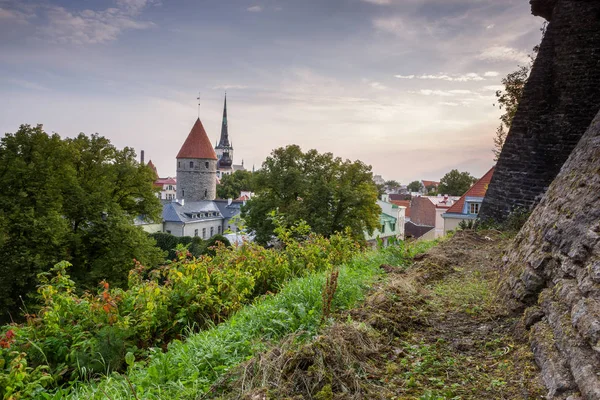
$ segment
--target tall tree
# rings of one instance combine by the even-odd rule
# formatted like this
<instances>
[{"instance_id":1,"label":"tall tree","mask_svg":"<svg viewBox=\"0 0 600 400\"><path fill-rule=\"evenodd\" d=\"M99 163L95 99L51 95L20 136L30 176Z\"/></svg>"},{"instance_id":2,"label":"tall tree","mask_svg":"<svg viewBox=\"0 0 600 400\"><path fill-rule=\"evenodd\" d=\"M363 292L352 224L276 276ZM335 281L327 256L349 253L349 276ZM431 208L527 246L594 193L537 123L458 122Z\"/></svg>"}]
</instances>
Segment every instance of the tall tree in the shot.
<instances>
[{"instance_id":1,"label":"tall tree","mask_svg":"<svg viewBox=\"0 0 600 400\"><path fill-rule=\"evenodd\" d=\"M529 55L530 60L527 65L519 65L516 70L508 74L501 82L505 90L499 90L495 93L497 100L499 109L504 111L500 118L500 124L496 131L493 139L494 145L493 152L495 156L494 161L497 161L503 148L506 137L511 126L524 90L524 87L529 77L530 72L538 52L539 52L539 45L536 45ZM546 24L544 24L541 29L543 39L546 29Z\"/></svg>"},{"instance_id":2,"label":"tall tree","mask_svg":"<svg viewBox=\"0 0 600 400\"><path fill-rule=\"evenodd\" d=\"M442 178L438 187L438 193L443 194L454 196L461 196L478 180L466 172L460 172L454 168Z\"/></svg>"},{"instance_id":3,"label":"tall tree","mask_svg":"<svg viewBox=\"0 0 600 400\"><path fill-rule=\"evenodd\" d=\"M249 201L242 211L248 228L256 234L257 241L265 243L270 239L275 227L268 216L275 209L283 216L284 222L290 225L299 220L305 220L315 232L327 236L348 228L356 239L364 239L364 230L371 231L377 227L379 222L380 208L376 203L377 197L377 189L372 179L371 167L359 161L344 161L340 158L336 158L330 153L319 154L315 149L304 153L297 144L274 150L264 163L256 178L256 197Z\"/></svg>"},{"instance_id":4,"label":"tall tree","mask_svg":"<svg viewBox=\"0 0 600 400\"><path fill-rule=\"evenodd\" d=\"M22 125L16 133L7 135L0 140L0 209L0 274L11 279L0 279L0 319L21 305L20 299L33 292L37 283L36 276L61 260L67 260L73 264L71 275L85 287L92 288L103 278L113 284L124 285L134 258L152 266L161 260L162 252L154 247L154 242L139 228L133 226L133 219L139 216L158 218L160 214L160 204L153 187L153 173L149 167L138 164L133 149L118 150L106 139L97 135L88 136L81 134L76 138L62 140L57 134L47 135L40 126Z\"/></svg>"},{"instance_id":5,"label":"tall tree","mask_svg":"<svg viewBox=\"0 0 600 400\"><path fill-rule=\"evenodd\" d=\"M410 192L420 192L423 188L423 184L419 181L411 181L407 186L407 190Z\"/></svg>"},{"instance_id":6,"label":"tall tree","mask_svg":"<svg viewBox=\"0 0 600 400\"><path fill-rule=\"evenodd\" d=\"M222 176L220 182L217 186L217 197L223 199L233 198L234 199L240 196L241 191L254 191L254 180L253 173L248 171L238 170L231 174Z\"/></svg>"}]
</instances>

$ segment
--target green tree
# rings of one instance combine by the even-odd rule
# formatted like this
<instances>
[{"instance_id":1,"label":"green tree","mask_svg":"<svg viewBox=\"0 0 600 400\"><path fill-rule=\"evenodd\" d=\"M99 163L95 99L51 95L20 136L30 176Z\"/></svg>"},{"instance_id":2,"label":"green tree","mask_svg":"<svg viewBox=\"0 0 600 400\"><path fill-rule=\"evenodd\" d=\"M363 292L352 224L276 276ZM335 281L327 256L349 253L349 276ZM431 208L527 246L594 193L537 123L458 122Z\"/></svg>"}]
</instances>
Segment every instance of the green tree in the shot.
<instances>
[{"instance_id":1,"label":"green tree","mask_svg":"<svg viewBox=\"0 0 600 400\"><path fill-rule=\"evenodd\" d=\"M399 182L395 180L389 180L385 182L385 187L392 190L400 188L400 186L401 186Z\"/></svg>"},{"instance_id":2,"label":"green tree","mask_svg":"<svg viewBox=\"0 0 600 400\"><path fill-rule=\"evenodd\" d=\"M359 161L344 161L340 158L336 158L330 153L319 154L315 149L304 153L297 144L274 150L264 163L262 169L256 173L256 196L243 207L242 214L249 229L256 234L257 241L264 244L272 237L275 227L269 215L277 210L288 227L300 220L305 220L314 232L327 236L343 231L348 228L354 237L360 240L364 239L364 231L371 231L379 225L380 207L376 204L377 196L377 188L372 179L371 167Z\"/></svg>"},{"instance_id":3,"label":"green tree","mask_svg":"<svg viewBox=\"0 0 600 400\"><path fill-rule=\"evenodd\" d=\"M454 168L442 178L438 187L438 193L446 195L457 196L461 196L478 180L466 172L460 172Z\"/></svg>"},{"instance_id":4,"label":"green tree","mask_svg":"<svg viewBox=\"0 0 600 400\"><path fill-rule=\"evenodd\" d=\"M514 117L523 94L524 88L532 68L540 46L537 44L529 55L530 60L527 65L519 65L516 70L508 74L501 82L505 90L499 90L495 93L499 109L504 111L500 118L500 124L496 131L493 139L494 145L493 152L495 156L494 161L498 160ZM543 39L546 29L546 23L541 29Z\"/></svg>"},{"instance_id":5,"label":"green tree","mask_svg":"<svg viewBox=\"0 0 600 400\"><path fill-rule=\"evenodd\" d=\"M410 192L420 192L423 188L423 186L421 182L419 181L413 181L407 185L407 190Z\"/></svg>"},{"instance_id":6,"label":"green tree","mask_svg":"<svg viewBox=\"0 0 600 400\"><path fill-rule=\"evenodd\" d=\"M241 191L254 191L254 182L253 173L248 171L238 170L231 174L222 176L220 180L220 184L217 185L217 197L223 199L231 198L235 199L240 196Z\"/></svg>"},{"instance_id":7,"label":"green tree","mask_svg":"<svg viewBox=\"0 0 600 400\"><path fill-rule=\"evenodd\" d=\"M46 271L59 261L66 260L73 264L72 275L83 287L92 288L100 280L105 279L115 285L125 285L134 257L145 264L154 265L162 259L162 253L144 231L132 225L135 217L142 216L156 220L160 215L160 204L153 187L153 171L137 163L133 148L117 149L106 139L97 135L88 136L81 134L73 139L61 139L58 134L47 135L40 125L33 127L23 124L15 134L7 134L0 141L0 185L4 188L0 193L0 275L11 279L0 279L0 318L5 317L8 309L14 310L22 304L20 299L33 292L37 283L36 277L39 272Z\"/></svg>"}]
</instances>

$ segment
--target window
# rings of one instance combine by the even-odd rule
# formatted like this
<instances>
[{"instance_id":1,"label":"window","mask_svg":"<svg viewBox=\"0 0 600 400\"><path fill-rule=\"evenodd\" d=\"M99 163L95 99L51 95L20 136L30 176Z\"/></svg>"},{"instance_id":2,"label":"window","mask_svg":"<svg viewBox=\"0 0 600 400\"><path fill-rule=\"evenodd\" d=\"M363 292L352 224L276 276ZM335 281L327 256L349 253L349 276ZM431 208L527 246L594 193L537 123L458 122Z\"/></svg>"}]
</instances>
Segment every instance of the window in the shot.
<instances>
[{"instance_id":1,"label":"window","mask_svg":"<svg viewBox=\"0 0 600 400\"><path fill-rule=\"evenodd\" d=\"M207 196L207 189L205 189L204 194L205 199Z\"/></svg>"},{"instance_id":2,"label":"window","mask_svg":"<svg viewBox=\"0 0 600 400\"><path fill-rule=\"evenodd\" d=\"M381 225L381 233L385 233L385 223Z\"/></svg>"},{"instance_id":3,"label":"window","mask_svg":"<svg viewBox=\"0 0 600 400\"><path fill-rule=\"evenodd\" d=\"M212 237L214 234L214 227L211 227L210 230L210 236Z\"/></svg>"},{"instance_id":4,"label":"window","mask_svg":"<svg viewBox=\"0 0 600 400\"><path fill-rule=\"evenodd\" d=\"M178 162L178 168L181 168L181 162Z\"/></svg>"},{"instance_id":5,"label":"window","mask_svg":"<svg viewBox=\"0 0 600 400\"><path fill-rule=\"evenodd\" d=\"M205 162L205 166L208 170L209 166L209 162Z\"/></svg>"},{"instance_id":6,"label":"window","mask_svg":"<svg viewBox=\"0 0 600 400\"><path fill-rule=\"evenodd\" d=\"M221 226L218 226L217 231L218 234L221 234Z\"/></svg>"},{"instance_id":7,"label":"window","mask_svg":"<svg viewBox=\"0 0 600 400\"><path fill-rule=\"evenodd\" d=\"M171 234L171 231L169 230L167 230L166 233Z\"/></svg>"},{"instance_id":8,"label":"window","mask_svg":"<svg viewBox=\"0 0 600 400\"><path fill-rule=\"evenodd\" d=\"M197 237L198 235L198 229L195 229L194 232L194 236Z\"/></svg>"},{"instance_id":9,"label":"window","mask_svg":"<svg viewBox=\"0 0 600 400\"><path fill-rule=\"evenodd\" d=\"M182 197L183 199L185 195L184 194L184 190L182 190Z\"/></svg>"},{"instance_id":10,"label":"window","mask_svg":"<svg viewBox=\"0 0 600 400\"><path fill-rule=\"evenodd\" d=\"M206 228L202 228L202 238L205 239L206 237Z\"/></svg>"},{"instance_id":11,"label":"window","mask_svg":"<svg viewBox=\"0 0 600 400\"><path fill-rule=\"evenodd\" d=\"M469 206L469 213L472 214L478 214L480 205L479 203L470 203Z\"/></svg>"},{"instance_id":12,"label":"window","mask_svg":"<svg viewBox=\"0 0 600 400\"><path fill-rule=\"evenodd\" d=\"M194 165L193 161L190 161L190 168L193 168L194 166Z\"/></svg>"}]
</instances>

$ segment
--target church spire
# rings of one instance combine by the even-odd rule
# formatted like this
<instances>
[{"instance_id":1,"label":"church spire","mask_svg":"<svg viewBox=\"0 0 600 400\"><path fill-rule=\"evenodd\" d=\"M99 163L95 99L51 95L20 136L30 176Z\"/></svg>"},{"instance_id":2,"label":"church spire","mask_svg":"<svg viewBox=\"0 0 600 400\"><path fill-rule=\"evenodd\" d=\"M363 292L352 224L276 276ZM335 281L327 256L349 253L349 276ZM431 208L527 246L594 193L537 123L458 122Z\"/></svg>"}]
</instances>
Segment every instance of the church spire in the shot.
<instances>
[{"instance_id":1,"label":"church spire","mask_svg":"<svg viewBox=\"0 0 600 400\"><path fill-rule=\"evenodd\" d=\"M228 131L227 112L226 93L225 95L224 106L220 140L219 141L218 146L215 148L222 149L228 149L232 147L229 141Z\"/></svg>"}]
</instances>

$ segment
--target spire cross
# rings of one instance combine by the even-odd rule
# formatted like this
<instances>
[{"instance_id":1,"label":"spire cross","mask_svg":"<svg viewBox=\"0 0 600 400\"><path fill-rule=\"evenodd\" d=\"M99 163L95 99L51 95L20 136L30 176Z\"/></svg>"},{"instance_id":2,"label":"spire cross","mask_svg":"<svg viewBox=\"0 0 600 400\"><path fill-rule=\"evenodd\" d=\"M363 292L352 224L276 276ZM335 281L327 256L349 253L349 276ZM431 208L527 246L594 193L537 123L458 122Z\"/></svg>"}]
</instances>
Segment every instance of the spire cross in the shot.
<instances>
[{"instance_id":1,"label":"spire cross","mask_svg":"<svg viewBox=\"0 0 600 400\"><path fill-rule=\"evenodd\" d=\"M198 104L198 119L200 115L200 92L198 92L198 98L197 96Z\"/></svg>"}]
</instances>

